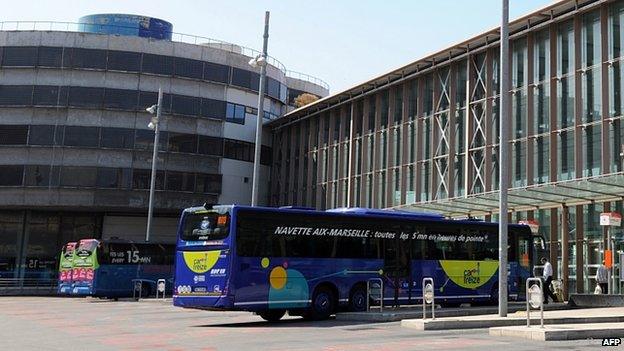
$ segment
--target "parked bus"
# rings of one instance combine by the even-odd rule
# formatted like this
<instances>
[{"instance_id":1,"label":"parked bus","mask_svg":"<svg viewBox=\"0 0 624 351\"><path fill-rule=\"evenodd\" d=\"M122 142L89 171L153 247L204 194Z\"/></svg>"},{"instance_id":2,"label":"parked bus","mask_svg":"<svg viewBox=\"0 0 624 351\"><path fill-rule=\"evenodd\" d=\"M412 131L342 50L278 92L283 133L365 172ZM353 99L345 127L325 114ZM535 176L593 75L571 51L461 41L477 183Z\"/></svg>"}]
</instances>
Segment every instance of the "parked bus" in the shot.
<instances>
[{"instance_id":1,"label":"parked bus","mask_svg":"<svg viewBox=\"0 0 624 351\"><path fill-rule=\"evenodd\" d=\"M155 293L158 279L166 279L166 286L171 287L173 282L173 266L175 250L175 244L139 243L114 239L108 240L85 239L79 241L76 251L74 261L72 294L111 298L132 297L135 289L133 282L138 280L141 285L141 296L148 296Z\"/></svg>"},{"instance_id":2,"label":"parked bus","mask_svg":"<svg viewBox=\"0 0 624 351\"><path fill-rule=\"evenodd\" d=\"M71 292L72 278L73 263L75 250L77 243L75 242L69 242L63 246L60 256L59 261L59 272L57 294L68 294Z\"/></svg>"},{"instance_id":3,"label":"parked bus","mask_svg":"<svg viewBox=\"0 0 624 351\"><path fill-rule=\"evenodd\" d=\"M323 211L292 208L272 208L237 206L215 206L209 209L197 207L184 210L179 223L176 261L174 305L188 308L254 311L267 321L279 320L287 310L290 315L300 315L310 319L323 319L340 309L363 312L367 307L367 282L373 278L382 278L386 304L413 304L422 302L422 278L433 277L437 302L451 304L470 302L496 302L498 295L498 224L471 220L448 220L439 215L397 211L354 208ZM524 282L532 270L534 237L527 225L509 225L509 299L523 298Z\"/></svg>"}]
</instances>

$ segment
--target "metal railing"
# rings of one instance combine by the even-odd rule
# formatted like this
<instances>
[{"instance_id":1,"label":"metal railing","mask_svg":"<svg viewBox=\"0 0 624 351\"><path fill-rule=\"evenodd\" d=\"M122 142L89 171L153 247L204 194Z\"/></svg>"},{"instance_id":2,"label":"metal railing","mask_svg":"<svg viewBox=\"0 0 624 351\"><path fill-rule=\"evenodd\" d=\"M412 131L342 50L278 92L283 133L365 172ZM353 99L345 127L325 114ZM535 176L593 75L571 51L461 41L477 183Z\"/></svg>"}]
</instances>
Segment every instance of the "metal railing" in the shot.
<instances>
[{"instance_id":1,"label":"metal railing","mask_svg":"<svg viewBox=\"0 0 624 351\"><path fill-rule=\"evenodd\" d=\"M57 279L46 279L24 278L0 278L0 288L20 288L24 287L43 288L49 288L56 287L58 283Z\"/></svg>"},{"instance_id":2,"label":"metal railing","mask_svg":"<svg viewBox=\"0 0 624 351\"><path fill-rule=\"evenodd\" d=\"M101 34L96 30L85 30L88 29L107 28L130 29L135 29L135 27L116 25L53 21L0 21L0 31L58 31ZM256 57L262 54L260 51L247 47L212 38L174 32L170 32L171 36L171 41L199 45L203 45L239 54L250 57ZM277 68L286 76L307 81L321 86L329 91L329 85L324 81L318 78L299 72L287 70L284 64L272 56L267 55L267 63ZM165 39L151 39L154 40L167 40Z\"/></svg>"}]
</instances>

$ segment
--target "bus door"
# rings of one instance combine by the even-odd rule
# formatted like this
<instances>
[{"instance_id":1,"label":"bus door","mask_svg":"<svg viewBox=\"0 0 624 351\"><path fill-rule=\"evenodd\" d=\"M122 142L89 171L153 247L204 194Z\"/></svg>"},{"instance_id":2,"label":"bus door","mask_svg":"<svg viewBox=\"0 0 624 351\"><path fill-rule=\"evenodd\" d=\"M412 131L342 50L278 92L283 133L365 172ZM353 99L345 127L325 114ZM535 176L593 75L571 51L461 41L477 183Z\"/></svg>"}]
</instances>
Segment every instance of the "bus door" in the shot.
<instances>
[{"instance_id":1,"label":"bus door","mask_svg":"<svg viewBox=\"0 0 624 351\"><path fill-rule=\"evenodd\" d=\"M403 244L399 238L397 232L397 237L393 239L389 239L383 240L384 244L384 265L383 269L385 278L384 281L386 288L384 292L386 296L392 301L393 305L398 306L400 297L407 296L411 290L412 286L411 281L411 262L410 258L409 245Z\"/></svg>"}]
</instances>

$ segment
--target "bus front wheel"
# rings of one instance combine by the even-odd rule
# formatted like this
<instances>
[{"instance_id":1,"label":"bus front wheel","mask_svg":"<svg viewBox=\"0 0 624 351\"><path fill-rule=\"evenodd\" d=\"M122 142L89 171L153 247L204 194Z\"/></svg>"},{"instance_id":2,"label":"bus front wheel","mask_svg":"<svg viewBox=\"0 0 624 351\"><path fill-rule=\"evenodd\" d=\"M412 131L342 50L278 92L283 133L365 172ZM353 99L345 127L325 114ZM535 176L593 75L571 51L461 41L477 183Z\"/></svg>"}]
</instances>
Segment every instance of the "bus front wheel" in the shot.
<instances>
[{"instance_id":1,"label":"bus front wheel","mask_svg":"<svg viewBox=\"0 0 624 351\"><path fill-rule=\"evenodd\" d=\"M312 304L307 312L304 317L305 319L314 320L320 320L327 319L334 312L335 304L335 298L333 292L329 288L325 287L321 287L314 291L312 300Z\"/></svg>"},{"instance_id":2,"label":"bus front wheel","mask_svg":"<svg viewBox=\"0 0 624 351\"><path fill-rule=\"evenodd\" d=\"M265 320L269 322L276 322L280 320L285 314L286 310L276 309L272 309L270 310L266 310L258 312L258 315Z\"/></svg>"}]
</instances>

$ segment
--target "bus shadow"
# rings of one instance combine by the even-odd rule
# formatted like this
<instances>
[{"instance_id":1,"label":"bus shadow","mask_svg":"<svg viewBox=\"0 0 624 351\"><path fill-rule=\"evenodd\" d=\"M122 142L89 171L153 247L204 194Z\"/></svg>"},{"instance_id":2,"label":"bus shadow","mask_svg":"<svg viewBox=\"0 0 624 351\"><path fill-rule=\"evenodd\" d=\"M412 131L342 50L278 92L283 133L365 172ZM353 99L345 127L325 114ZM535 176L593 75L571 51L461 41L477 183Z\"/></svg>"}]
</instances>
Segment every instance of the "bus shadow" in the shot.
<instances>
[{"instance_id":1,"label":"bus shadow","mask_svg":"<svg viewBox=\"0 0 624 351\"><path fill-rule=\"evenodd\" d=\"M335 319L335 317L331 317L330 319L318 321L312 321L301 318L284 319L276 322L260 321L252 321L229 323L221 323L198 325L192 326L199 328L264 328L268 327L275 328L303 328L308 327L321 328L325 328L347 326L366 324L370 324L370 322L350 321L340 321Z\"/></svg>"}]
</instances>

